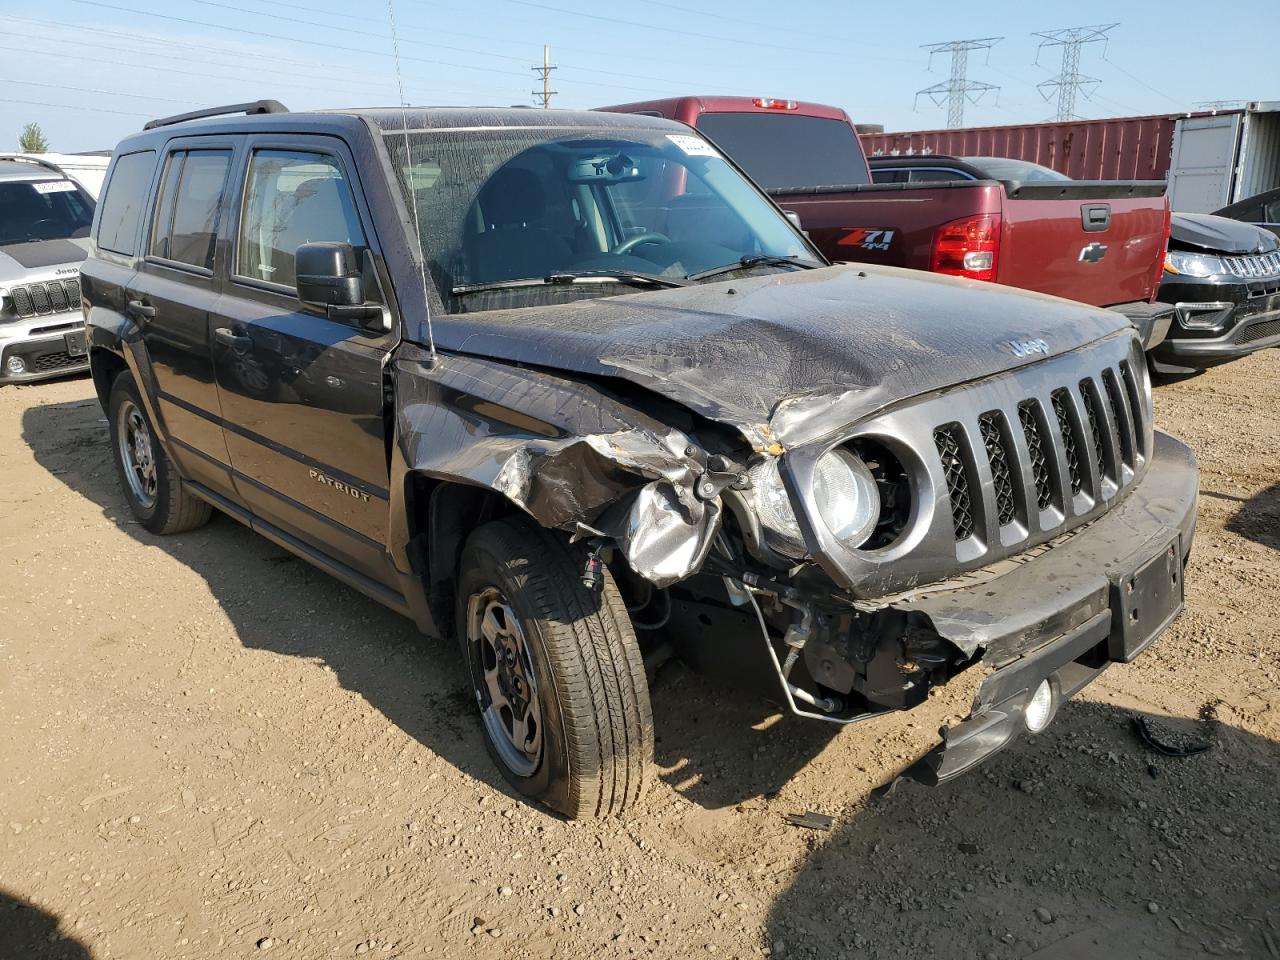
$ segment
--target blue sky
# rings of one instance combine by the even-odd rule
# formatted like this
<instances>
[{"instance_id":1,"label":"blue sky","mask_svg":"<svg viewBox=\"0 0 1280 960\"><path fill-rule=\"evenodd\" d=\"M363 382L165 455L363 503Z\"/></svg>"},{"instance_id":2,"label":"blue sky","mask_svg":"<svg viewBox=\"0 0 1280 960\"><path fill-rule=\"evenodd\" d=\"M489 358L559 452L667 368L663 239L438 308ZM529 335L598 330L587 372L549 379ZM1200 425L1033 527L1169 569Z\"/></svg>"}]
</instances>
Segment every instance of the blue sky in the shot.
<instances>
[{"instance_id":1,"label":"blue sky","mask_svg":"<svg viewBox=\"0 0 1280 960\"><path fill-rule=\"evenodd\" d=\"M395 0L406 98L412 103L529 104L543 43L551 44L557 107L586 107L686 93L724 93L804 99L841 105L859 122L883 123L890 130L944 127L946 112L914 92L947 78L948 61L935 56L932 72L923 43L1003 35L989 55L971 54L969 77L1003 88L966 109L966 124L1037 122L1053 115L1035 85L1058 72L1060 50L1042 50L1038 67L1036 30L1116 22L1109 43L1084 48L1081 71L1102 81L1091 99L1080 99L1076 112L1087 117L1179 112L1207 100L1280 99L1275 38L1280 34L1280 4L1273 0L1235 0L1228 21L1201 3L1078 2L1069 9L1029 3L838 3L820 0L636 0L608 5L580 0L475 0L471 3ZM385 0L43 0L39 3L5 0L0 12L0 149L13 149L22 124L39 121L55 151L106 149L149 118L215 104L274 97L294 109L398 103Z\"/></svg>"}]
</instances>

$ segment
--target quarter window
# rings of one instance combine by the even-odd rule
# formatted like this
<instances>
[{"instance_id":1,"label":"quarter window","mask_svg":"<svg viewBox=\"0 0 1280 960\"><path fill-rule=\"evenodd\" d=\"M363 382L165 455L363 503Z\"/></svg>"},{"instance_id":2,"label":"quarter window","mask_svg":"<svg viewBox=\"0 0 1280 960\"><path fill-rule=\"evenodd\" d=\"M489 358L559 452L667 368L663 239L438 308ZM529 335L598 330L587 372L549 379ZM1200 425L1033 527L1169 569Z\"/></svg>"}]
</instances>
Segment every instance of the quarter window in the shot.
<instances>
[{"instance_id":1,"label":"quarter window","mask_svg":"<svg viewBox=\"0 0 1280 960\"><path fill-rule=\"evenodd\" d=\"M211 270L222 199L231 157L231 150L193 150L172 153L168 159L157 205L149 252L151 256Z\"/></svg>"},{"instance_id":2,"label":"quarter window","mask_svg":"<svg viewBox=\"0 0 1280 960\"><path fill-rule=\"evenodd\" d=\"M137 231L142 211L145 206L155 162L155 151L142 151L121 156L117 160L100 207L97 244L100 248L127 256L134 256L137 251Z\"/></svg>"},{"instance_id":3,"label":"quarter window","mask_svg":"<svg viewBox=\"0 0 1280 960\"><path fill-rule=\"evenodd\" d=\"M295 252L300 245L313 242L340 242L350 244L356 251L356 264L362 263L366 244L348 181L336 159L328 155L292 151L260 150L253 153L248 173L238 246L237 276L295 287Z\"/></svg>"}]
</instances>

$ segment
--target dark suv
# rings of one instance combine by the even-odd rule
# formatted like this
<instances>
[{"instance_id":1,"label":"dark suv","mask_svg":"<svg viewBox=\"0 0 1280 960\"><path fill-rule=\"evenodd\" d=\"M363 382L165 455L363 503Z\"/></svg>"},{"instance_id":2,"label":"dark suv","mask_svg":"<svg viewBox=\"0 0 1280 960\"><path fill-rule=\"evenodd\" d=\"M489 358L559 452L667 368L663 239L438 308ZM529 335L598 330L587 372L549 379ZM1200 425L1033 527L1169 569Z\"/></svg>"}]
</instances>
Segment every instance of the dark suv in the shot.
<instances>
[{"instance_id":1,"label":"dark suv","mask_svg":"<svg viewBox=\"0 0 1280 960\"><path fill-rule=\"evenodd\" d=\"M639 796L653 747L645 658L669 644L699 667L757 684L793 714L842 725L925 704L932 690L957 692L959 722L911 771L927 783L951 777L1052 718L1056 707L1112 662L1131 660L1178 615L1195 518L1197 471L1188 448L1154 429L1146 369L1133 328L1118 314L990 285L885 268L830 267L765 194L689 127L643 116L510 109L398 109L295 114L263 101L242 117L199 115L154 122L119 145L93 228L94 252L82 271L93 379L109 418L113 454L131 510L148 531L171 534L203 524L215 507L435 633L459 638L492 755L518 789L571 816L616 812Z\"/></svg>"}]
</instances>

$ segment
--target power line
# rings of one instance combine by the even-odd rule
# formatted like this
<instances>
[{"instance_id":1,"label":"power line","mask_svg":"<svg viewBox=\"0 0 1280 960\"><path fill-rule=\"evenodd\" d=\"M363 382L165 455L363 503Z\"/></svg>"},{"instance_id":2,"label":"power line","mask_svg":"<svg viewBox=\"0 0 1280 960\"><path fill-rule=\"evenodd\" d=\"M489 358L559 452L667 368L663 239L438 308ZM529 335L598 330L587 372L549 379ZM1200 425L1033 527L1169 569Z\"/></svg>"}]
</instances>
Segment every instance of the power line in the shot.
<instances>
[{"instance_id":1,"label":"power line","mask_svg":"<svg viewBox=\"0 0 1280 960\"><path fill-rule=\"evenodd\" d=\"M278 70L258 65L256 54L243 48L194 43L96 27L88 28L76 24L32 18L0 15L0 19L15 21L63 30L71 29L128 40L133 43L160 45L166 48L186 49L219 56L238 58L254 58L253 66L217 63L211 65L226 69L250 69L255 74L269 73L300 79L328 80L333 78L332 72L326 75L289 70ZM156 52L149 49L139 50L112 42L108 47L101 43L58 36L37 36L41 43L68 44L101 49L114 53L137 53L149 59L174 60L190 65L191 58ZM129 69L146 69L191 76L203 79L220 79L252 83L250 78L234 77L156 66L146 62L132 62ZM496 88L474 88L464 91L435 87L435 81L424 77L406 75L406 79L431 86L437 92L473 95L476 91L499 92ZM275 85L348 94L347 88L285 81L271 81ZM395 82L391 77L384 77L382 81L346 79L343 85L388 88ZM271 62L315 68L315 61L292 59L272 53ZM33 55L60 56L52 52L14 47L6 48ZM77 54L80 59L112 65L120 65L119 59L96 59Z\"/></svg>"},{"instance_id":2,"label":"power line","mask_svg":"<svg viewBox=\"0 0 1280 960\"><path fill-rule=\"evenodd\" d=\"M975 50L988 50L1003 38L997 37L953 41L924 45L923 49L929 50L930 69L934 55L941 53L950 53L950 76L948 80L917 91L916 96L917 103L920 96L927 96L939 107L946 101L948 108L947 127L952 128L962 127L966 101L976 104L987 92L1000 90L998 86L978 81L967 80L968 53Z\"/></svg>"},{"instance_id":3,"label":"power line","mask_svg":"<svg viewBox=\"0 0 1280 960\"><path fill-rule=\"evenodd\" d=\"M542 109L549 109L552 95L559 93L550 88L550 74L556 67L550 63L549 45L543 45L543 62L541 66L535 66L531 68L535 73L539 74L541 81L541 90L534 90L533 95L541 100Z\"/></svg>"},{"instance_id":4,"label":"power line","mask_svg":"<svg viewBox=\"0 0 1280 960\"><path fill-rule=\"evenodd\" d=\"M1041 39L1036 60L1038 66L1040 53L1047 47L1062 46L1061 70L1058 75L1037 85L1043 98L1047 101L1053 97L1055 90L1058 101L1056 121L1068 121L1075 117L1076 94L1083 92L1087 98L1091 91L1101 84L1100 80L1080 73L1079 66L1081 51L1084 46L1097 42L1104 43L1104 60L1108 32L1116 27L1118 23L1076 27L1033 33Z\"/></svg>"},{"instance_id":5,"label":"power line","mask_svg":"<svg viewBox=\"0 0 1280 960\"><path fill-rule=\"evenodd\" d=\"M229 31L240 34L278 40L295 44L340 50L344 53L384 58L391 57L389 53L350 47L343 44L303 39L277 34L176 16L94 0L73 0L75 3L192 25ZM525 77L525 74L500 68L401 55L401 59L437 66L449 67L509 76ZM579 85L627 90L649 94L654 93L650 89L633 87L596 81L575 80Z\"/></svg>"},{"instance_id":6,"label":"power line","mask_svg":"<svg viewBox=\"0 0 1280 960\"><path fill-rule=\"evenodd\" d=\"M139 118L149 118L153 115L96 107L87 107L76 105L6 98L4 103L57 108L97 114L102 113Z\"/></svg>"},{"instance_id":7,"label":"power line","mask_svg":"<svg viewBox=\"0 0 1280 960\"><path fill-rule=\"evenodd\" d=\"M848 52L802 48L779 44L772 41L756 41L696 32L681 27L679 37L710 40L720 43L731 43L767 49L773 51L784 51L814 55L837 57L846 61L850 58ZM578 19L589 19L658 32L670 36L672 32L670 25L661 25L630 20L574 10L530 0L505 0L507 2L529 7L568 15ZM77 2L87 2L87 0L77 0Z\"/></svg>"},{"instance_id":8,"label":"power line","mask_svg":"<svg viewBox=\"0 0 1280 960\"><path fill-rule=\"evenodd\" d=\"M309 4L290 2L286 0L253 0L257 3L306 11L312 14L356 21L367 22L368 18L364 15L315 10ZM441 29L434 23L427 27L418 26L413 28L436 34L480 40L487 44L526 45L525 40L511 40L498 37ZM656 57L648 54L628 53L628 61L634 60L671 65L688 66L689 58ZM630 72L614 71L563 64L562 66L586 72L643 79L665 81L671 79L640 75ZM526 20L510 17L503 17L504 24L530 26L545 29L545 21ZM559 50L591 56L601 56L600 49L589 50L584 48L557 44ZM439 6L451 12L452 8L444 4ZM733 69L736 65L728 65L723 69ZM424 2L419 6L431 6Z\"/></svg>"},{"instance_id":9,"label":"power line","mask_svg":"<svg viewBox=\"0 0 1280 960\"><path fill-rule=\"evenodd\" d=\"M470 48L399 37L401 43L441 49L477 56L487 57L521 63L527 62L523 56L508 55ZM306 26L315 26L314 21L276 14L239 6L217 0L191 0L198 4ZM583 67L572 68L585 73L619 76L637 80L650 80L662 83L672 82L677 78L645 76L634 73ZM367 23L367 16L324 11L315 11L327 16ZM352 28L344 28L344 32L385 41L387 37L383 34ZM284 3L279 0L258 0L292 8L298 5L290 3ZM595 84L601 86L609 86L627 90L638 90L639 88L610 84ZM476 35L453 33L458 36L467 36L477 39L489 40ZM572 81L586 84L590 81Z\"/></svg>"},{"instance_id":10,"label":"power line","mask_svg":"<svg viewBox=\"0 0 1280 960\"><path fill-rule=\"evenodd\" d=\"M1180 106L1185 102L1151 85L1139 77L1131 73L1107 57L1104 49L1102 60L1111 67L1148 90Z\"/></svg>"},{"instance_id":11,"label":"power line","mask_svg":"<svg viewBox=\"0 0 1280 960\"><path fill-rule=\"evenodd\" d=\"M848 46L876 49L882 49L881 45L834 35L794 29L790 23L785 28L788 35L809 36L835 42ZM695 15L707 17L724 22L724 13L693 10L685 3L664 2L666 0L640 0L640 2L677 11L684 15ZM734 14L732 23L764 28L773 31L779 30L779 23L745 19ZM857 59L902 63L914 62L905 58L895 58L860 55Z\"/></svg>"},{"instance_id":12,"label":"power line","mask_svg":"<svg viewBox=\"0 0 1280 960\"><path fill-rule=\"evenodd\" d=\"M37 81L16 79L5 77L0 77L0 82L45 88L106 95L161 102L177 103L184 105L191 105L191 100L128 93L109 90L66 85Z\"/></svg>"}]
</instances>

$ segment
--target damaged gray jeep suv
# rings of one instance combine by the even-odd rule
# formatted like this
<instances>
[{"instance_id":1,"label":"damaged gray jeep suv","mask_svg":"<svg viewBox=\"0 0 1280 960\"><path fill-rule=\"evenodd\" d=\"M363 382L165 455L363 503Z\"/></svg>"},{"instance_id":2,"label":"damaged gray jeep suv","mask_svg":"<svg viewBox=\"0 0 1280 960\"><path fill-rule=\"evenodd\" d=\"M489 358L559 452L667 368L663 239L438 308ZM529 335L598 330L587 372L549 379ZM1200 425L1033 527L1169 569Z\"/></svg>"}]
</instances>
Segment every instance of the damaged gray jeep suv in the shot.
<instances>
[{"instance_id":1,"label":"damaged gray jeep suv","mask_svg":"<svg viewBox=\"0 0 1280 960\"><path fill-rule=\"evenodd\" d=\"M435 108L293 113L266 101L153 122L116 151L82 274L92 375L110 423L111 449L132 512L148 531L171 534L203 524L214 507L462 648L491 755L517 789L570 816L616 813L640 797L654 743L645 662L672 648L698 669L754 685L795 715L841 725L954 701L959 709L908 772L927 783L946 780L1051 720L1058 706L1113 662L1130 662L1179 615L1197 502L1197 469L1188 448L1155 429L1143 350L1124 317L1056 299L911 271L831 266L716 146L681 124L640 116L552 111Z\"/></svg>"}]
</instances>

